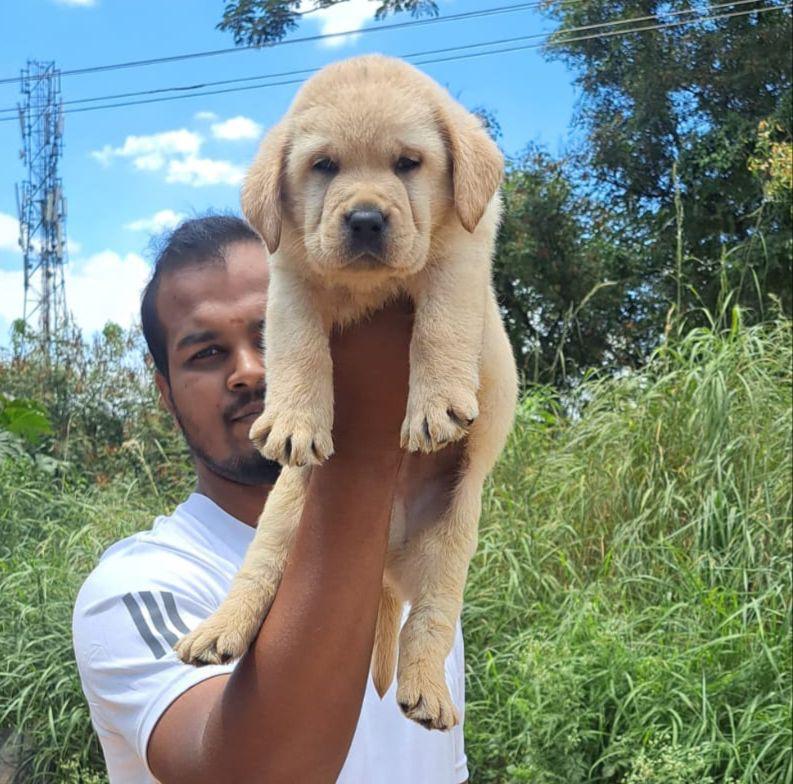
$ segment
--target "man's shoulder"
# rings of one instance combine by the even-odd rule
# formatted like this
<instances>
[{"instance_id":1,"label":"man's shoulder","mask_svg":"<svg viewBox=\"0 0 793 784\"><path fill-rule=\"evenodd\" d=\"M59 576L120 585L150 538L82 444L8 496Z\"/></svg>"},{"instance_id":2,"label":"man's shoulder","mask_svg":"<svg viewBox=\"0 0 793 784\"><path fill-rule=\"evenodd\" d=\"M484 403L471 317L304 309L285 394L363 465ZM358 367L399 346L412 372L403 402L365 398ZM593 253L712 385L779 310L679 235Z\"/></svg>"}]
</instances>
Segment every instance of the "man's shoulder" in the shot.
<instances>
[{"instance_id":1,"label":"man's shoulder","mask_svg":"<svg viewBox=\"0 0 793 784\"><path fill-rule=\"evenodd\" d=\"M78 596L78 602L88 597L95 598L109 592L115 591L119 585L127 583L144 583L168 578L168 567L181 566L189 554L189 549L164 538L153 529L139 532L111 544L102 554L98 562L83 583Z\"/></svg>"},{"instance_id":2,"label":"man's shoulder","mask_svg":"<svg viewBox=\"0 0 793 784\"><path fill-rule=\"evenodd\" d=\"M172 526L170 518L158 518L152 529L140 532L120 540L107 548L94 568L83 582L76 598L73 615L73 627L76 637L100 617L105 621L112 612L129 613L135 603L144 607L155 597L186 596L208 606L214 605L227 589L231 574L228 565L215 559L213 555Z\"/></svg>"}]
</instances>

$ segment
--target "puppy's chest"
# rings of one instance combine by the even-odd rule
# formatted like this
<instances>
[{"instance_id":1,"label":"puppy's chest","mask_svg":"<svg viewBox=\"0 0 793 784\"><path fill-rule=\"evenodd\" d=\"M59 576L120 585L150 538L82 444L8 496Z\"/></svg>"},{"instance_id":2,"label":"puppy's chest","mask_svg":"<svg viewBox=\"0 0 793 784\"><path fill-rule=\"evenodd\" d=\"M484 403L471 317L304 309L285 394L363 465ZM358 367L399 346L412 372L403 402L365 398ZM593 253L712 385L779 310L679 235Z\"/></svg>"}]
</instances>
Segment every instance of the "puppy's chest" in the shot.
<instances>
[{"instance_id":1,"label":"puppy's chest","mask_svg":"<svg viewBox=\"0 0 793 784\"><path fill-rule=\"evenodd\" d=\"M323 322L328 329L334 325L347 326L358 321L381 308L390 301L400 296L406 296L414 302L413 287L402 281L396 281L375 289L359 291L340 286L315 289L314 296L315 305L322 315Z\"/></svg>"}]
</instances>

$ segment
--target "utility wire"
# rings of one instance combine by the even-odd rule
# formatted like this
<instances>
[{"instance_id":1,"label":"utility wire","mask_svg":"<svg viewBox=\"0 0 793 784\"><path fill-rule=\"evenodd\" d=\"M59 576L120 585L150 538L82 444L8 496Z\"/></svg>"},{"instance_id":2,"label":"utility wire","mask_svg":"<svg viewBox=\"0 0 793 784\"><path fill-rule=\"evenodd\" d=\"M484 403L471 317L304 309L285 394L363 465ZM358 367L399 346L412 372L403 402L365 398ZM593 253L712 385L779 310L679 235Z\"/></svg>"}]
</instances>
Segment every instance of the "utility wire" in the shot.
<instances>
[{"instance_id":1,"label":"utility wire","mask_svg":"<svg viewBox=\"0 0 793 784\"><path fill-rule=\"evenodd\" d=\"M434 17L386 24L345 31L292 38L260 46L248 45L141 60L59 71L61 77L174 62L197 58L209 57L255 49L267 49L291 44L312 42L346 36L428 25L534 9L542 7L547 0L535 0L516 4ZM19 81L19 77L7 77L0 80L0 85ZM564 5L580 3L584 0L561 0Z\"/></svg>"},{"instance_id":2,"label":"utility wire","mask_svg":"<svg viewBox=\"0 0 793 784\"><path fill-rule=\"evenodd\" d=\"M678 27L721 19L771 11L790 9L793 3L700 17L696 19L684 20L657 25L647 26L623 30L614 30L592 35L558 38L540 43L484 51L416 61L414 64L421 65L469 59L477 57L539 48L543 46L558 46L588 40L602 39L611 37ZM64 110L64 114L68 114L177 100L185 98L231 93L278 86L304 83L305 79L294 79L280 82L272 82L225 89L199 92L141 100L82 107ZM14 121L16 117L2 117L0 123ZM463 47L451 47L450 50L455 50ZM413 56L418 56L423 53L418 53Z\"/></svg>"},{"instance_id":3,"label":"utility wire","mask_svg":"<svg viewBox=\"0 0 793 784\"><path fill-rule=\"evenodd\" d=\"M66 106L152 95L169 92L184 92L212 87L269 79L276 79L314 73L320 68L309 68L296 70L184 85L84 98L64 101L62 105ZM568 28L559 31L553 35L562 35L653 20L659 21L663 18L699 13L696 9L687 9L667 13L642 16ZM547 37L546 32L510 38L400 55L406 59L488 46L493 46ZM704 11L709 12L730 6L734 7L758 2L758 0L733 0L708 6ZM0 108L0 113L18 112L16 107ZM286 83L278 82L275 86ZM689 21L700 21L696 19Z\"/></svg>"}]
</instances>

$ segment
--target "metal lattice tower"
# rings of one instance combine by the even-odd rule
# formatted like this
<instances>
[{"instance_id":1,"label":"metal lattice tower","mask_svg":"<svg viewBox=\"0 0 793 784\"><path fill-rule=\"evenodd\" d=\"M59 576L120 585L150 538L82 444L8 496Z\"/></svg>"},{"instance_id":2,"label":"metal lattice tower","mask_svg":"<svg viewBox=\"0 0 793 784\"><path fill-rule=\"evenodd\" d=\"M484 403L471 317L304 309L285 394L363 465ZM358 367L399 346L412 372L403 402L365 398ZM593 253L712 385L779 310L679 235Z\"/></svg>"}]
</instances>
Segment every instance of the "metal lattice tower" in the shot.
<instances>
[{"instance_id":1,"label":"metal lattice tower","mask_svg":"<svg viewBox=\"0 0 793 784\"><path fill-rule=\"evenodd\" d=\"M23 143L20 155L26 168L26 179L17 185L17 202L20 230L20 242L24 263L24 318L26 329L37 333L47 350L52 349L55 338L66 328L68 316L66 305L63 268L66 260L66 203L58 170L59 159L62 152L63 117L59 70L55 69L54 64L29 61L21 76L22 99L18 107Z\"/></svg>"}]
</instances>

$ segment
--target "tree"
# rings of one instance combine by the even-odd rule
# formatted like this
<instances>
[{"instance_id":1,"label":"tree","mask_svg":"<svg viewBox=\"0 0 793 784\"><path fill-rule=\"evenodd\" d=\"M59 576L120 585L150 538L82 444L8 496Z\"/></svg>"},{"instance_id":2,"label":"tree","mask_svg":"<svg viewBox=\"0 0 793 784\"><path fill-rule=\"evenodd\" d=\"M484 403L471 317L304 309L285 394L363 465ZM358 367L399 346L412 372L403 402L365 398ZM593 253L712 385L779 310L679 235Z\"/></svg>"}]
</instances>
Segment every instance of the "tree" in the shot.
<instances>
[{"instance_id":1,"label":"tree","mask_svg":"<svg viewBox=\"0 0 793 784\"><path fill-rule=\"evenodd\" d=\"M708 12L706 3L687 0L594 0L576 4L550 0L547 12L561 24L546 54L562 59L578 73L576 81L582 92L577 121L586 131L588 148L582 171L592 172L604 199L627 218L634 236L651 237L646 252L646 279L667 302L676 304L678 283L683 283L683 307L702 304L715 312L726 287L760 317L772 294L780 297L787 313L791 306L791 218L788 200L766 189L762 166L751 166L763 149L762 129L774 128L772 142L783 146L791 141L791 12L785 9L756 14L756 9L775 5L761 0L750 14L650 31L562 43L565 29L654 14L664 24L692 17L666 14L696 8L702 18L747 7ZM682 246L678 246L678 230L683 226ZM678 281L677 268L679 261L684 280Z\"/></svg>"},{"instance_id":2,"label":"tree","mask_svg":"<svg viewBox=\"0 0 793 784\"><path fill-rule=\"evenodd\" d=\"M318 0L312 10L300 12L302 0L227 0L222 19L217 26L219 30L233 33L235 45L256 46L266 46L282 40L287 34L296 28L301 17L317 9L331 7L347 0ZM374 14L375 18L382 19L388 14L406 11L414 16L437 15L437 6L434 0L382 0Z\"/></svg>"},{"instance_id":3,"label":"tree","mask_svg":"<svg viewBox=\"0 0 793 784\"><path fill-rule=\"evenodd\" d=\"M640 251L634 243L621 237L620 219L601 202L589 197L573 181L568 161L556 161L540 148L530 146L524 154L508 162L503 188L504 210L494 265L494 283L520 371L526 380L561 385L576 379L586 368L641 365L654 341L659 312L647 296L636 296L641 289Z\"/></svg>"},{"instance_id":4,"label":"tree","mask_svg":"<svg viewBox=\"0 0 793 784\"><path fill-rule=\"evenodd\" d=\"M793 212L790 207L791 105L791 13L759 0L751 13L679 25L680 20L717 16L703 0L589 0L585 3L547 0L547 12L561 24L546 53L563 59L575 70L582 95L576 120L587 134L578 153L558 162L536 147L508 163L503 190L505 210L495 261L495 286L519 365L526 379L558 384L571 383L587 368L638 366L662 339L672 312L682 330L723 309L734 298L762 319L771 300L777 297L786 313L791 311ZM299 0L235 0L228 2L220 29L233 31L237 44L261 45L282 39L299 21ZM631 26L673 25L650 31L605 37L593 34L565 43L564 30L653 15L659 20ZM433 0L381 0L376 17L392 12L438 13ZM490 111L474 109L496 140L500 134L497 120ZM345 0L318 0L317 7L329 7Z\"/></svg>"}]
</instances>

